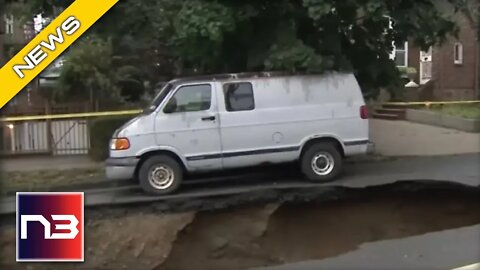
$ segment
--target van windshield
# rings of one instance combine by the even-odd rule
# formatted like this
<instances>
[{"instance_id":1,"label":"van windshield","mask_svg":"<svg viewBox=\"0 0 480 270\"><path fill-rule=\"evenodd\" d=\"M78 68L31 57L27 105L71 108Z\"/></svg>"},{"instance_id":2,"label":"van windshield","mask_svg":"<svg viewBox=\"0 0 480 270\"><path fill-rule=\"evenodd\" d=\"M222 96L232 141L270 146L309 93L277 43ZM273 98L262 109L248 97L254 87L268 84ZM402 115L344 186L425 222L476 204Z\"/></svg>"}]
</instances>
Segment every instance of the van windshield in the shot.
<instances>
[{"instance_id":1,"label":"van windshield","mask_svg":"<svg viewBox=\"0 0 480 270\"><path fill-rule=\"evenodd\" d=\"M166 85L158 85L155 91L156 93L158 90L158 93L150 105L149 104L147 108L145 108L143 112L146 114L153 112L162 102L168 94L172 88L172 84L168 83L164 84Z\"/></svg>"}]
</instances>

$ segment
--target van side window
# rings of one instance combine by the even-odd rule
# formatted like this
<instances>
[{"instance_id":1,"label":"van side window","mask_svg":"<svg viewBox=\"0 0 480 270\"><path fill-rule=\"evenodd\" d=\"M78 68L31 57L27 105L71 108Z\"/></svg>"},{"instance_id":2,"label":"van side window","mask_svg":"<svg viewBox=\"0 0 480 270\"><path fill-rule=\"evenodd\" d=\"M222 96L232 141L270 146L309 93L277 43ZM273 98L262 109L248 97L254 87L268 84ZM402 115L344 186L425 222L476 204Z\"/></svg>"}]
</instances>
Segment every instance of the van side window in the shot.
<instances>
[{"instance_id":1,"label":"van side window","mask_svg":"<svg viewBox=\"0 0 480 270\"><path fill-rule=\"evenodd\" d=\"M202 111L210 109L211 105L211 86L207 84L201 85L192 85L180 87L176 92L170 99L164 108L164 113L192 112L195 111Z\"/></svg>"},{"instance_id":2,"label":"van side window","mask_svg":"<svg viewBox=\"0 0 480 270\"><path fill-rule=\"evenodd\" d=\"M225 98L226 110L231 112L234 111L239 111L254 110L255 106L252 83L232 83L224 84L223 89L224 87L224 94Z\"/></svg>"}]
</instances>

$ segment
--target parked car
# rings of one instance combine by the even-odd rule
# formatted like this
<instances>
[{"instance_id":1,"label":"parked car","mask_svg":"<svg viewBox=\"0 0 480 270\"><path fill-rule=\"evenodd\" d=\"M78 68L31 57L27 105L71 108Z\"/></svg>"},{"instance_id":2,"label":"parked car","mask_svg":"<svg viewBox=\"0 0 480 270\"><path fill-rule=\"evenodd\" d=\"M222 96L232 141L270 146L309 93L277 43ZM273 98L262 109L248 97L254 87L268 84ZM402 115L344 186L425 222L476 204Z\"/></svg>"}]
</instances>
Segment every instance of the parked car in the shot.
<instances>
[{"instance_id":1,"label":"parked car","mask_svg":"<svg viewBox=\"0 0 480 270\"><path fill-rule=\"evenodd\" d=\"M107 178L117 180L135 178L146 192L152 194L167 194L175 191L181 184L184 174L253 166L261 164L299 161L302 172L308 180L319 182L331 181L341 173L344 157L367 154L373 146L369 139L367 110L360 88L353 74L331 73L320 75L288 75L280 73L244 73L206 76L173 80L166 84L143 114L128 122L114 133L111 141L110 156L106 162Z\"/></svg>"}]
</instances>

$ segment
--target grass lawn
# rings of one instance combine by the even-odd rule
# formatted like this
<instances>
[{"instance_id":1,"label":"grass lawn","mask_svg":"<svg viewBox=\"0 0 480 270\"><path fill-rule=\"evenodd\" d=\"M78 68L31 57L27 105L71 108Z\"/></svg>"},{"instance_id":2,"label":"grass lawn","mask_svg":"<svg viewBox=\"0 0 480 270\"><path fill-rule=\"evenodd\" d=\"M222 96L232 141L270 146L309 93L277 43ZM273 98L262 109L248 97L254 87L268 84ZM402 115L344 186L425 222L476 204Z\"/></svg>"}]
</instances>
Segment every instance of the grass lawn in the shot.
<instances>
[{"instance_id":1,"label":"grass lawn","mask_svg":"<svg viewBox=\"0 0 480 270\"><path fill-rule=\"evenodd\" d=\"M480 120L480 104L473 104L469 105L451 105L437 106L431 108L444 114L456 117L471 119L476 119Z\"/></svg>"},{"instance_id":2,"label":"grass lawn","mask_svg":"<svg viewBox=\"0 0 480 270\"><path fill-rule=\"evenodd\" d=\"M29 171L7 172L2 174L1 183L1 194L11 194L17 191L50 191L55 188L62 187L67 187L73 185L98 183L105 181L104 170L100 168L77 169L65 170L51 170Z\"/></svg>"}]
</instances>

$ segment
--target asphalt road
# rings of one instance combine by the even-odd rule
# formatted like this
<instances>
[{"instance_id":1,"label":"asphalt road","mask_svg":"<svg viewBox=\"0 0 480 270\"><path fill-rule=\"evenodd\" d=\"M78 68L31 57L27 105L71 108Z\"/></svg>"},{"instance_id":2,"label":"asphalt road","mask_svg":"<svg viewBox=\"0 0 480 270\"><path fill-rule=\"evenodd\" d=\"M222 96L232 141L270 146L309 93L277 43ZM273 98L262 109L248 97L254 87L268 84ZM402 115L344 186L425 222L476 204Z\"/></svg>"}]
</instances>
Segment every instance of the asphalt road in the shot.
<instances>
[{"instance_id":1,"label":"asphalt road","mask_svg":"<svg viewBox=\"0 0 480 270\"><path fill-rule=\"evenodd\" d=\"M353 251L339 256L317 261L309 261L290 264L280 266L261 268L255 268L255 270L301 270L324 269L341 269L345 270L352 269L392 270L441 269L446 270L476 263L480 261L480 225L476 225L458 229L429 233L424 235L392 240L363 244Z\"/></svg>"},{"instance_id":2,"label":"asphalt road","mask_svg":"<svg viewBox=\"0 0 480 270\"><path fill-rule=\"evenodd\" d=\"M244 198L256 193L259 199L272 190L288 190L295 189L296 194L302 195L308 191L317 190L316 196L324 192L322 196L328 196L336 188L362 189L368 187L378 187L396 183L408 182L419 183L444 183L455 184L461 187L473 187L480 188L480 154L463 154L450 156L413 157L397 158L385 161L362 161L345 164L345 172L341 179L331 183L323 184L313 184L290 176L295 175L289 172L283 179L278 173L274 176L260 179L245 179L185 186L179 193L160 197L146 196L136 188L119 189L114 192L110 190L92 190L86 191L86 206L115 205L149 202L165 203L182 201L187 202L195 200L204 205L211 198L220 197L227 201L237 200L243 194ZM261 270L274 270L339 269L451 269L475 263L480 261L480 225L469 227L432 233L401 239L383 241L364 244L360 246L354 251L339 256L318 261L309 261L267 268ZM15 197L0 199L0 214L15 214Z\"/></svg>"},{"instance_id":3,"label":"asphalt road","mask_svg":"<svg viewBox=\"0 0 480 270\"><path fill-rule=\"evenodd\" d=\"M383 270L434 269L452 269L480 262L480 225L432 233L419 236L364 244L354 251L336 257L315 261L308 261L272 267L257 268L254 270L300 270L323 269L379 269ZM436 180L452 182L470 186L480 187L480 155L476 154L419 158L408 158L385 162L357 164L350 167L349 176L335 184L352 187L364 187L370 185L381 185L400 180ZM476 269L480 269L478 265Z\"/></svg>"},{"instance_id":4,"label":"asphalt road","mask_svg":"<svg viewBox=\"0 0 480 270\"><path fill-rule=\"evenodd\" d=\"M450 156L412 157L400 158L384 161L362 161L345 164L345 172L341 178L334 182L323 184L310 183L305 181L295 174L288 172L285 177L278 176L278 171L275 176L258 179L251 178L233 181L218 182L190 187L185 187L175 194L155 197L143 194L136 186L130 187L122 187L115 189L91 190L86 191L85 205L89 206L129 204L133 203L171 201L198 199L230 195L246 194L268 190L304 189L309 190L336 187L359 188L386 185L401 181L444 181L469 186L480 187L480 154L465 154ZM0 200L0 214L15 214L15 197L8 197Z\"/></svg>"}]
</instances>

